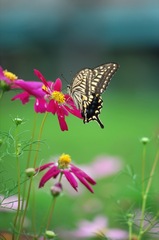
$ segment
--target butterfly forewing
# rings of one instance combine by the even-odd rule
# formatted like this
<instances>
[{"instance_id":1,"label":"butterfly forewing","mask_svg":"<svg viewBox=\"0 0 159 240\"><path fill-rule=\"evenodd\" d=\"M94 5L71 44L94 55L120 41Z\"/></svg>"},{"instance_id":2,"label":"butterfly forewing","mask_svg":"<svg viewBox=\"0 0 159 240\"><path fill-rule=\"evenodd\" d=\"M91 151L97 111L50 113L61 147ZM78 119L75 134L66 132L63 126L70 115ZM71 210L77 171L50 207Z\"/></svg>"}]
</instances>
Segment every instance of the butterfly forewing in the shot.
<instances>
[{"instance_id":1,"label":"butterfly forewing","mask_svg":"<svg viewBox=\"0 0 159 240\"><path fill-rule=\"evenodd\" d=\"M93 76L92 70L90 69L84 69L77 73L73 80L72 85L69 86L69 93L72 97L75 103L77 108L81 110L82 110L82 96L90 95L91 91L91 80Z\"/></svg>"},{"instance_id":2,"label":"butterfly forewing","mask_svg":"<svg viewBox=\"0 0 159 240\"><path fill-rule=\"evenodd\" d=\"M119 66L118 64L112 63L108 63L110 64L105 64L93 69L93 78L91 82L92 82L92 92L96 93L101 94L105 91L108 85L114 74L117 70Z\"/></svg>"}]
</instances>

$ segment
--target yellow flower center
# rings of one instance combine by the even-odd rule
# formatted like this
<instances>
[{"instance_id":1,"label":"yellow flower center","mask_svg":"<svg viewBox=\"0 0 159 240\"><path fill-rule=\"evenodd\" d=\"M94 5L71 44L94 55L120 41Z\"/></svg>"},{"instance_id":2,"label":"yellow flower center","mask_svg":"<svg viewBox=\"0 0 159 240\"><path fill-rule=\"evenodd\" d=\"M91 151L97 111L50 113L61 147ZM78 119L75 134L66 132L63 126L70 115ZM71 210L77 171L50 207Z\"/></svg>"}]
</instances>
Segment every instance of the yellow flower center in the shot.
<instances>
[{"instance_id":1,"label":"yellow flower center","mask_svg":"<svg viewBox=\"0 0 159 240\"><path fill-rule=\"evenodd\" d=\"M16 80L18 77L14 74L13 73L6 70L3 71L4 76L11 80L12 81Z\"/></svg>"},{"instance_id":2,"label":"yellow flower center","mask_svg":"<svg viewBox=\"0 0 159 240\"><path fill-rule=\"evenodd\" d=\"M62 169L68 168L71 161L71 159L70 155L66 154L62 154L59 158L58 160L59 168L64 168Z\"/></svg>"},{"instance_id":3,"label":"yellow flower center","mask_svg":"<svg viewBox=\"0 0 159 240\"><path fill-rule=\"evenodd\" d=\"M53 91L52 95L52 99L53 99L59 103L59 104L63 104L65 102L65 98L64 94L58 91Z\"/></svg>"}]
</instances>

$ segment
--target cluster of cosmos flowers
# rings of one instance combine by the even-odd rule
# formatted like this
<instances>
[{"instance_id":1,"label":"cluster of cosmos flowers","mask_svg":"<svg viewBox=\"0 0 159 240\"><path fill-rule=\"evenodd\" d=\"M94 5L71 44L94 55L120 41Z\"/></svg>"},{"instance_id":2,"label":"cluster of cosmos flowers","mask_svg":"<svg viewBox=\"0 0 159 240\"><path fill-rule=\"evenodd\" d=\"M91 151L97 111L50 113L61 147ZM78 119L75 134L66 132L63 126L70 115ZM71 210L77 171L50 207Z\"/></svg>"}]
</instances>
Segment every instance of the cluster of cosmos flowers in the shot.
<instances>
[{"instance_id":1,"label":"cluster of cosmos flowers","mask_svg":"<svg viewBox=\"0 0 159 240\"><path fill-rule=\"evenodd\" d=\"M58 78L55 82L49 81L47 81L43 75L39 71L35 69L34 73L38 78L41 81L27 81L20 79L14 74L0 67L0 88L2 92L8 91L12 89L20 89L21 93L17 94L11 99L14 100L18 99L24 104L28 103L30 99L30 97L34 97L35 99L34 109L36 113L43 113L48 112L57 115L60 127L62 131L67 131L68 127L66 122L65 117L69 115L69 113L79 118L82 118L80 110L76 108L76 107L73 100L70 95L62 93L62 83L60 79Z\"/></svg>"},{"instance_id":2,"label":"cluster of cosmos flowers","mask_svg":"<svg viewBox=\"0 0 159 240\"><path fill-rule=\"evenodd\" d=\"M11 99L14 100L18 99L24 104L30 101L30 97L35 97L34 109L36 113L43 113L48 112L57 115L60 127L62 131L68 130L68 127L65 118L70 113L79 118L82 118L80 111L76 107L73 100L70 95L62 93L62 81L58 78L55 82L47 81L43 75L38 70L34 70L35 75L37 76L40 81L27 81L20 79L14 74L0 67L0 86L2 92L8 91L12 89L18 89L22 91ZM67 154L62 154L59 158L57 162L53 162L45 164L34 170L36 173L40 172L44 170L49 169L42 178L39 185L40 188L44 186L44 185L48 180L57 178L59 175L60 181L63 175L64 175L72 187L77 191L78 189L78 182L75 180L77 179L91 192L93 193L93 190L90 185L94 185L97 183L83 171L71 163L71 157ZM55 187L59 189L61 187L61 183L59 181Z\"/></svg>"}]
</instances>

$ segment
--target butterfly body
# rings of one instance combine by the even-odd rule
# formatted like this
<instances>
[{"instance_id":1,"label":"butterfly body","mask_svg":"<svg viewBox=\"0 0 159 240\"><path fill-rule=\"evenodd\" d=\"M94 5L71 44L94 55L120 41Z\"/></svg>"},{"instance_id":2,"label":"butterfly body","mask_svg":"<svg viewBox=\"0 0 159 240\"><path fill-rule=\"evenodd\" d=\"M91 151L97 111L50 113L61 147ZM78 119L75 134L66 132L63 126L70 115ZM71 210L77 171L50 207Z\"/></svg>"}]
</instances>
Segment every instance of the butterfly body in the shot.
<instances>
[{"instance_id":1,"label":"butterfly body","mask_svg":"<svg viewBox=\"0 0 159 240\"><path fill-rule=\"evenodd\" d=\"M102 108L102 105L103 101L101 95L106 89L112 77L119 67L119 65L115 63L107 63L109 64L100 65L100 66L93 69L87 69L89 68L84 69L77 73L73 80L72 84L68 87L68 91L71 96L73 99L77 108L81 110L81 114L83 118L83 123L87 123L90 121L94 120L98 122L101 128L104 128L104 126L101 122L98 116L99 115Z\"/></svg>"}]
</instances>

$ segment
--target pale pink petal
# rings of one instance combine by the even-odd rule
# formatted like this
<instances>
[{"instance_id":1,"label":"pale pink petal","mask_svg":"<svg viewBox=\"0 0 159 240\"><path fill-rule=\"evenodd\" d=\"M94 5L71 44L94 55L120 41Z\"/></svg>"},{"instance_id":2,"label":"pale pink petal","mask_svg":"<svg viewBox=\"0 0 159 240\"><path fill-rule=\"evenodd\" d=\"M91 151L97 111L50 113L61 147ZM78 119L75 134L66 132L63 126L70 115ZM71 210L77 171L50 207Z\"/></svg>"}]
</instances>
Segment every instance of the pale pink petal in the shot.
<instances>
[{"instance_id":1,"label":"pale pink petal","mask_svg":"<svg viewBox=\"0 0 159 240\"><path fill-rule=\"evenodd\" d=\"M3 195L0 195L0 204L1 202L0 207L0 212L3 211L8 212L12 211L11 212L14 210L17 210L18 208L18 196L16 195L11 196L7 198L6 197L5 199ZM20 208L21 210L22 202L22 198L20 201Z\"/></svg>"}]
</instances>

